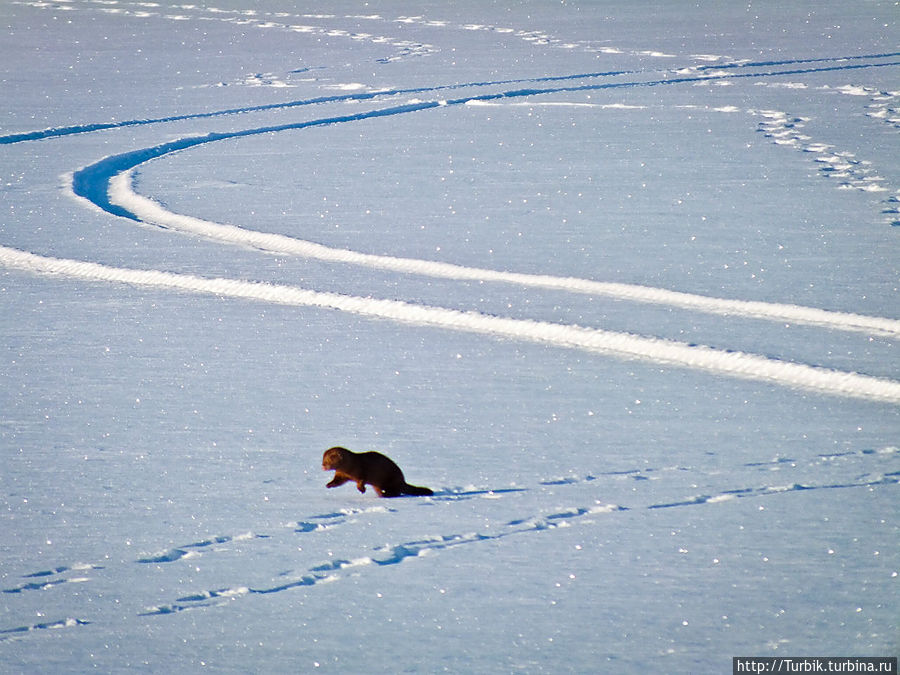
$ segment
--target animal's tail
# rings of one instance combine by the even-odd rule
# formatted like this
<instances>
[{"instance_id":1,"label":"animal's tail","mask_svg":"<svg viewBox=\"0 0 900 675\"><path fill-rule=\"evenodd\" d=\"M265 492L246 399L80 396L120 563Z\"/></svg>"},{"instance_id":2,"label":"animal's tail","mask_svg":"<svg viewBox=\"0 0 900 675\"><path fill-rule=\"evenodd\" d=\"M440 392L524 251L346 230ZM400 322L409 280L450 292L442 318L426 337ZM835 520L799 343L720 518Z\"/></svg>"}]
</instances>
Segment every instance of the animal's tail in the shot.
<instances>
[{"instance_id":1,"label":"animal's tail","mask_svg":"<svg viewBox=\"0 0 900 675\"><path fill-rule=\"evenodd\" d=\"M416 496L430 496L434 494L432 490L428 488L405 484L403 488L403 494L411 495Z\"/></svg>"}]
</instances>

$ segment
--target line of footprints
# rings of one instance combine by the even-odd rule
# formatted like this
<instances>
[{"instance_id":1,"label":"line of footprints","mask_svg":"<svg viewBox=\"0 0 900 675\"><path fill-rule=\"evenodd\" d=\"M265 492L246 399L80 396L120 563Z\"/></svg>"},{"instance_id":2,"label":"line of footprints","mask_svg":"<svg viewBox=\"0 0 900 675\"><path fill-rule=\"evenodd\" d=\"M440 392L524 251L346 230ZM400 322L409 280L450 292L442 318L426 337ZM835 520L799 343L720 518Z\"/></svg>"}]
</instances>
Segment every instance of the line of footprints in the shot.
<instances>
[{"instance_id":1,"label":"line of footprints","mask_svg":"<svg viewBox=\"0 0 900 675\"><path fill-rule=\"evenodd\" d=\"M873 193L888 192L884 178L876 174L869 161L857 159L852 152L835 150L835 146L824 143L816 142L802 131L809 119L775 110L756 111L763 119L758 125L758 131L777 144L815 155L814 161L820 174L836 182L839 189L856 190ZM865 90L871 97L871 103L866 106L868 117L881 120L900 130L900 109L896 104L900 94ZM892 226L900 226L900 190L882 201L882 211L886 223Z\"/></svg>"}]
</instances>

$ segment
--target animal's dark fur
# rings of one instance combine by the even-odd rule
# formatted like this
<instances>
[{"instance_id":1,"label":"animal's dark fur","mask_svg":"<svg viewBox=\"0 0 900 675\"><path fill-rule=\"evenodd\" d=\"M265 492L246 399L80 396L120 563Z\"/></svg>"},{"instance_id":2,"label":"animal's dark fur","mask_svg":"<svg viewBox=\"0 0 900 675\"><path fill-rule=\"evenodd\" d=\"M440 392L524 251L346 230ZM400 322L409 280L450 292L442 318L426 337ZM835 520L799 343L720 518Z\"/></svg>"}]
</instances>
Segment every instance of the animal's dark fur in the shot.
<instances>
[{"instance_id":1,"label":"animal's dark fur","mask_svg":"<svg viewBox=\"0 0 900 675\"><path fill-rule=\"evenodd\" d=\"M356 453L341 447L334 447L324 452L322 464L324 470L335 470L335 477L327 484L328 488L337 487L349 481L355 482L359 491L364 494L366 484L372 485L376 493L381 497L395 497L403 495L425 496L434 494L430 489L407 484L400 468L389 457L377 452Z\"/></svg>"}]
</instances>

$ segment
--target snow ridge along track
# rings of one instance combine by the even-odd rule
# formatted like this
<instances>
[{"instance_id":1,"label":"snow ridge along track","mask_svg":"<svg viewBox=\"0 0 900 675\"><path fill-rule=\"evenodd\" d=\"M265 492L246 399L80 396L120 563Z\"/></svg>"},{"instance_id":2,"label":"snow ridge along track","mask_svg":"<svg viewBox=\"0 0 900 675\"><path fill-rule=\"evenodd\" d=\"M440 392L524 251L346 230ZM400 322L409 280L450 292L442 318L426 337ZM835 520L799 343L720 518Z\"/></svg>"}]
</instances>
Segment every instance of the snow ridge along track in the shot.
<instances>
[{"instance_id":1,"label":"snow ridge along track","mask_svg":"<svg viewBox=\"0 0 900 675\"><path fill-rule=\"evenodd\" d=\"M76 171L72 177L73 194L114 215L220 241L277 253L447 279L495 282L605 296L715 314L800 323L891 337L900 336L900 321L791 305L717 298L643 286L473 268L449 263L375 255L330 247L277 234L257 232L173 213L132 190L134 169L146 162L215 141L415 113L435 108L534 97L542 94L629 87L677 85L744 77L762 78L817 72L891 66L900 64L890 60L896 54L878 54L848 62L844 59L816 59L814 68L771 70L774 65L797 65L804 60L729 65L729 70L706 75L701 65L688 76L511 90L445 100L416 101L351 114L200 136L191 136L109 157ZM29 255L4 248L0 260L4 265L85 278L155 286L289 304L327 307L373 317L546 343L769 382L827 393L900 404L900 384L891 380L780 361L761 356L627 334L549 323L505 318L400 302L353 297L286 286L276 286L229 279L209 279L149 270L133 270ZM282 104L292 106L455 88L462 85L319 98ZM101 130L105 125L86 125L5 137L2 142L13 143L49 136ZM535 78L539 82L617 76L622 72ZM119 124L148 124L192 117L183 116ZM206 114L202 116L257 111L256 107ZM731 72L749 66L753 72ZM823 66L820 61L840 62Z\"/></svg>"},{"instance_id":2,"label":"snow ridge along track","mask_svg":"<svg viewBox=\"0 0 900 675\"><path fill-rule=\"evenodd\" d=\"M621 88L682 85L741 78L763 78L900 65L895 53L861 56L701 65L679 70L667 70L665 78L581 83L577 80L611 79L623 75L638 75L638 71L620 71L359 93L214 112L105 124L89 124L0 137L0 143L7 144L103 130L121 126L141 125L327 103L502 84L573 82L564 86L518 89L455 98L417 101L345 115L184 138L107 157L72 174L72 193L111 214L207 238L271 252L454 280L474 280L598 295L719 315L792 322L889 337L900 336L900 321L793 305L717 298L643 286L475 268L443 262L378 255L330 247L277 234L258 232L173 213L132 190L133 171L145 162L216 141L416 113L435 108L536 97L547 94ZM136 270L37 256L3 247L0 262L8 266L83 278L153 286L287 304L325 307L390 320L545 343L780 384L826 393L900 404L900 384L892 380L781 361L756 355L629 334L535 321L513 319L402 302L347 296L293 287L229 279L211 279L152 270Z\"/></svg>"},{"instance_id":3,"label":"snow ridge along track","mask_svg":"<svg viewBox=\"0 0 900 675\"><path fill-rule=\"evenodd\" d=\"M114 207L120 207L139 221L227 243L247 246L268 252L292 255L446 279L509 283L516 285L606 296L624 300L664 305L725 316L729 315L815 325L840 330L862 332L886 336L900 336L900 320L844 313L794 305L717 298L637 285L594 281L586 279L519 273L469 267L443 262L369 254L345 249L339 249L278 234L258 232L227 224L221 224L170 212L157 203L134 192L132 188L133 169L114 175L109 184L109 202Z\"/></svg>"},{"instance_id":4,"label":"snow ridge along track","mask_svg":"<svg viewBox=\"0 0 900 675\"><path fill-rule=\"evenodd\" d=\"M301 288L228 279L212 279L152 270L139 270L110 267L93 263L43 257L0 246L0 264L41 273L60 274L81 279L149 286L290 305L320 307L405 323L524 340L618 357L635 358L742 378L788 385L822 393L900 404L900 382L770 359L762 356L622 333L544 322L506 318L391 300L383 300L315 291Z\"/></svg>"}]
</instances>

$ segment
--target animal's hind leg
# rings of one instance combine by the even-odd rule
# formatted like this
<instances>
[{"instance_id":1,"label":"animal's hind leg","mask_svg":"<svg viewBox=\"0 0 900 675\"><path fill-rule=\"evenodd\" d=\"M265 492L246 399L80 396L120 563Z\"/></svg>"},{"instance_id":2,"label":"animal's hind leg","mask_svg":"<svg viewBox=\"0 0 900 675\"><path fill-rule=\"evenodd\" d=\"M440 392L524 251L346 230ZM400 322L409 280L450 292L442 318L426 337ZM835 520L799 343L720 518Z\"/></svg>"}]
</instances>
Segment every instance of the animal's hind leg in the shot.
<instances>
[{"instance_id":1,"label":"animal's hind leg","mask_svg":"<svg viewBox=\"0 0 900 675\"><path fill-rule=\"evenodd\" d=\"M386 489L376 488L376 491L380 497L390 498L402 496L402 492L392 489Z\"/></svg>"}]
</instances>

